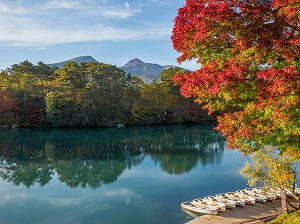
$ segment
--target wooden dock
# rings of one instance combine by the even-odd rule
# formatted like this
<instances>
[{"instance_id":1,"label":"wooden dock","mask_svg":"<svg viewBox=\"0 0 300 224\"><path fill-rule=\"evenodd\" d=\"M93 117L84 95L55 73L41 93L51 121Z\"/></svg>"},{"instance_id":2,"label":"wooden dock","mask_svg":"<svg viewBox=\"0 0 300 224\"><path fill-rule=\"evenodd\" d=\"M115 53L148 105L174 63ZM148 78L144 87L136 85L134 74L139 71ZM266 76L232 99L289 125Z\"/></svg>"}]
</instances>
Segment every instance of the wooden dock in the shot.
<instances>
[{"instance_id":1,"label":"wooden dock","mask_svg":"<svg viewBox=\"0 0 300 224\"><path fill-rule=\"evenodd\" d=\"M198 217L191 221L187 222L187 224L239 224L243 223L252 224L262 224L276 217L282 213L281 205L281 201L282 200L278 199L273 202L268 202L264 204L260 203L256 203L253 205L247 205L243 207L237 207L233 209L228 209L224 212L218 212L217 216L207 215L203 215Z\"/></svg>"}]
</instances>

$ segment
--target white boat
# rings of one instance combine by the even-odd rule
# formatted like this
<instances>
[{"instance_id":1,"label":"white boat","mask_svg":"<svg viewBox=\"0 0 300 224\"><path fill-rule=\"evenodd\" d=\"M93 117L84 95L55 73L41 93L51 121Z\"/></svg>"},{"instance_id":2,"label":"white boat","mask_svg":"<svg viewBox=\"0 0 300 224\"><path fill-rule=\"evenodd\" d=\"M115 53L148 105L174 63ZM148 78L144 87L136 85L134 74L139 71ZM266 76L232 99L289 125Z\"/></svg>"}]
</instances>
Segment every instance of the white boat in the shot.
<instances>
[{"instance_id":1,"label":"white boat","mask_svg":"<svg viewBox=\"0 0 300 224\"><path fill-rule=\"evenodd\" d=\"M223 194L218 194L214 196L214 199L219 202L224 203L226 204L226 208L235 208L237 205L238 207L237 202L238 201L235 201L231 200Z\"/></svg>"},{"instance_id":2,"label":"white boat","mask_svg":"<svg viewBox=\"0 0 300 224\"><path fill-rule=\"evenodd\" d=\"M278 189L270 188L269 191L271 193L277 197L277 199L280 199L281 198L281 194L280 189Z\"/></svg>"},{"instance_id":3,"label":"white boat","mask_svg":"<svg viewBox=\"0 0 300 224\"><path fill-rule=\"evenodd\" d=\"M294 190L290 189L285 189L286 193L286 196L290 198L295 197L292 195L295 195L300 196L300 188L296 187L295 188ZM279 193L281 190L278 190Z\"/></svg>"},{"instance_id":4,"label":"white boat","mask_svg":"<svg viewBox=\"0 0 300 224\"><path fill-rule=\"evenodd\" d=\"M206 196L208 197L204 197L203 200L205 202L207 203L205 204L216 206L219 208L219 211L225 211L227 206L226 205L225 203L222 203L215 200L213 196Z\"/></svg>"},{"instance_id":5,"label":"white boat","mask_svg":"<svg viewBox=\"0 0 300 224\"><path fill-rule=\"evenodd\" d=\"M244 191L240 190L239 190L235 192L239 198L243 199L245 200L247 204L255 204L256 200L254 197L247 195Z\"/></svg>"},{"instance_id":6,"label":"white boat","mask_svg":"<svg viewBox=\"0 0 300 224\"><path fill-rule=\"evenodd\" d=\"M268 188L267 190L263 188L259 187L255 187L257 188L253 188L254 191L266 196L268 201L269 200L280 199L281 197L281 191L280 189Z\"/></svg>"},{"instance_id":7,"label":"white boat","mask_svg":"<svg viewBox=\"0 0 300 224\"><path fill-rule=\"evenodd\" d=\"M267 191L262 189L263 188L261 188L255 187L257 188L253 188L253 191L266 196L267 198L267 200L274 201L276 198L277 200L277 194L274 193L274 191L273 193L271 189Z\"/></svg>"},{"instance_id":8,"label":"white boat","mask_svg":"<svg viewBox=\"0 0 300 224\"><path fill-rule=\"evenodd\" d=\"M252 204L251 200L248 200L247 197L246 197L242 195L240 195L234 192L228 192L224 194L230 199L235 200L239 200L245 203L246 204Z\"/></svg>"},{"instance_id":9,"label":"white boat","mask_svg":"<svg viewBox=\"0 0 300 224\"><path fill-rule=\"evenodd\" d=\"M223 207L219 206L215 203L211 203L204 200L200 198L196 198L198 199L194 199L192 202L195 206L200 208L205 207L213 209L217 209L219 211L225 211L225 209Z\"/></svg>"},{"instance_id":10,"label":"white boat","mask_svg":"<svg viewBox=\"0 0 300 224\"><path fill-rule=\"evenodd\" d=\"M232 203L227 202L226 199L223 198L223 200L221 199L219 200L215 197L217 196L208 196L203 198L206 199L211 200L219 204L220 205L222 205L226 207L227 208L228 208L232 209L236 207L236 203L234 202L230 202Z\"/></svg>"},{"instance_id":11,"label":"white boat","mask_svg":"<svg viewBox=\"0 0 300 224\"><path fill-rule=\"evenodd\" d=\"M246 203L245 200L243 200L239 198L237 197L239 196L228 194L230 192L228 192L224 194L223 193L219 194L216 195L216 199L217 197L218 199L222 197L227 201L231 203L231 202L235 202L236 204L236 206L243 207L244 207Z\"/></svg>"},{"instance_id":12,"label":"white boat","mask_svg":"<svg viewBox=\"0 0 300 224\"><path fill-rule=\"evenodd\" d=\"M182 204L181 202L181 206L184 210L185 209L189 210L193 212L205 214L209 214L216 215L218 213L218 209L210 208L204 206L201 208L196 206L191 202L183 202Z\"/></svg>"},{"instance_id":13,"label":"white boat","mask_svg":"<svg viewBox=\"0 0 300 224\"><path fill-rule=\"evenodd\" d=\"M267 197L264 195L257 193L252 189L254 188L245 188L244 191L246 194L250 196L255 198L256 202L265 203L267 202Z\"/></svg>"},{"instance_id":14,"label":"white boat","mask_svg":"<svg viewBox=\"0 0 300 224\"><path fill-rule=\"evenodd\" d=\"M294 193L299 196L300 196L300 188L296 187L295 186Z\"/></svg>"}]
</instances>

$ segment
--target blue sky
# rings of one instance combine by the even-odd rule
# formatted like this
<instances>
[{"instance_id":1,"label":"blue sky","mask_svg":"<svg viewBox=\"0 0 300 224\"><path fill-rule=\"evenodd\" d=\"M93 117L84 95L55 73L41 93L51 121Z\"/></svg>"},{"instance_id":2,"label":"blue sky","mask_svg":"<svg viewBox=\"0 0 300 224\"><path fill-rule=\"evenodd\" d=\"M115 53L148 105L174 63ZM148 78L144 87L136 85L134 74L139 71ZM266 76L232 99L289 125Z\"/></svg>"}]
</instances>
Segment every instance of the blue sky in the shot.
<instances>
[{"instance_id":1,"label":"blue sky","mask_svg":"<svg viewBox=\"0 0 300 224\"><path fill-rule=\"evenodd\" d=\"M0 49L1 55L0 68L5 69L13 64L28 60L35 64L39 61L50 63L59 62L79 56L88 55L92 56L98 61L119 66L123 65L133 58L138 58L145 62L156 63L163 65L177 65L176 59L179 55L173 48L170 38L178 8L184 6L185 0L60 0L0 0ZM187 62L180 66L193 70L199 67L195 62Z\"/></svg>"}]
</instances>

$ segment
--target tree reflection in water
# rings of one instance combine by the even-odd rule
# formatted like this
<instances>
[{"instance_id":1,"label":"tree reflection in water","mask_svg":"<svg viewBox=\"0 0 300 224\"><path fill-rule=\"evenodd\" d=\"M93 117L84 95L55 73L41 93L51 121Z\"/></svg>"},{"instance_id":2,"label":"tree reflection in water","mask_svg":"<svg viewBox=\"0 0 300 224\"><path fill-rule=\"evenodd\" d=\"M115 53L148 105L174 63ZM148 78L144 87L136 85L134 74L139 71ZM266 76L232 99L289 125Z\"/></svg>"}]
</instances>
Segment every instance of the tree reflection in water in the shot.
<instances>
[{"instance_id":1,"label":"tree reflection in water","mask_svg":"<svg viewBox=\"0 0 300 224\"><path fill-rule=\"evenodd\" d=\"M150 156L155 163L160 165L161 169L170 174L178 175L193 170L199 163L203 166L220 163L225 146L225 140L219 133L212 130L212 126L194 125L178 125L174 126L130 127L123 129L51 129L41 130L35 129L14 131L10 130L0 130L3 140L0 146L0 174L3 180L11 182L16 185L23 185L29 188L36 184L44 187L56 174L59 180L71 188L82 187L98 188L103 185L107 185L117 180L124 171L140 164L146 156Z\"/></svg>"}]
</instances>

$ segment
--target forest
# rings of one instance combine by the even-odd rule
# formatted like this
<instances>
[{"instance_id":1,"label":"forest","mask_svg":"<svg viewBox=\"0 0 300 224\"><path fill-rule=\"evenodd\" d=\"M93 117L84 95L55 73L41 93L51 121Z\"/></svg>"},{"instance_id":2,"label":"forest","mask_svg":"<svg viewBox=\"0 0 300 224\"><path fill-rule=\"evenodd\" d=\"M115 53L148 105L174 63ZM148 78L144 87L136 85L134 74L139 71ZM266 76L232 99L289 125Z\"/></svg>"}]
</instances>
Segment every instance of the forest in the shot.
<instances>
[{"instance_id":1,"label":"forest","mask_svg":"<svg viewBox=\"0 0 300 224\"><path fill-rule=\"evenodd\" d=\"M183 74L188 72L181 68L171 68L161 71L160 78L147 85L141 78L127 74L122 70L113 65L95 62L85 62L78 64L72 61L65 64L63 68L52 67L40 61L35 65L27 60L1 71L0 76L0 127L112 127L118 125L144 125L186 123L192 122L201 123L215 121L215 115L208 115L208 111L204 109L191 98L184 98L180 93L179 87L174 85L172 80L173 74Z\"/></svg>"}]
</instances>

